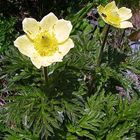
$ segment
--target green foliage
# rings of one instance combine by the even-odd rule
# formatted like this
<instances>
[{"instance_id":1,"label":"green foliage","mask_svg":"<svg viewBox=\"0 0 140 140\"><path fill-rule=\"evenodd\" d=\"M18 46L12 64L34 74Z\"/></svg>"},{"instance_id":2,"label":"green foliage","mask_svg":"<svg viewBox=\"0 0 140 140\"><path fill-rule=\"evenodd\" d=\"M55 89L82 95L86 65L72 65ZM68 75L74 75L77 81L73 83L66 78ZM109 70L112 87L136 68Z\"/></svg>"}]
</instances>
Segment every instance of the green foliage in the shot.
<instances>
[{"instance_id":1,"label":"green foliage","mask_svg":"<svg viewBox=\"0 0 140 140\"><path fill-rule=\"evenodd\" d=\"M87 104L86 102L84 110L82 113L81 119L73 125L68 125L68 130L72 133L79 136L85 138L83 139L87 139L89 138L95 140L99 140L103 139L110 140L116 140L121 139L119 140L126 139L131 139L135 137L134 133L137 126L137 121L139 118L140 112L138 111L139 109L140 101L139 99L135 99L131 100L131 102L125 99L120 98L119 96L113 95L109 95L105 96L104 93L100 93L100 95L94 95L87 99ZM131 132L131 135L128 133Z\"/></svg>"},{"instance_id":2,"label":"green foliage","mask_svg":"<svg viewBox=\"0 0 140 140\"><path fill-rule=\"evenodd\" d=\"M92 0L87 2L82 0L77 1L82 4L84 3L84 7L76 14L71 14L66 17L72 21L74 27L71 36L74 41L75 47L64 57L63 62L51 65L48 69L48 82L45 86L43 75L40 70L36 69L28 58L19 53L19 51L13 45L13 41L17 34L14 29L15 21L14 19L2 19L0 23L2 23L0 28L2 36L0 42L2 45L2 54L0 57L0 80L1 84L0 95L0 103L1 107L0 112L0 138L7 140L88 140L134 140L139 139L140 127L140 109L139 111L140 101L139 97L140 89L139 81L136 81L135 77L139 79L140 71L140 52L133 53L128 45L128 40L126 36L122 36L123 32L122 31L111 28L108 36L108 40L104 49L100 67L97 63L106 28L103 24L100 28L100 24L95 28L87 19L87 13L97 4L101 3L103 4L108 2L106 0L96 1L94 6ZM71 1L68 6L72 6L67 10L68 14L73 9L74 1ZM121 87L119 92L115 86ZM64 6L61 5L59 10L65 15L60 9ZM132 72L128 75L128 70ZM68 1L63 2L68 4ZM137 75L134 76L132 73Z\"/></svg>"},{"instance_id":3,"label":"green foliage","mask_svg":"<svg viewBox=\"0 0 140 140\"><path fill-rule=\"evenodd\" d=\"M34 93L32 90L31 94L29 90L27 93L22 93L22 95L17 95L19 96L14 97L14 99L10 99L11 101L11 106L9 103L8 115L10 111L10 117L9 115L7 116L8 118L6 119L14 121L15 119L15 122L12 122L20 125L22 119L22 122L25 127L25 128L29 128L32 130L33 134L41 134L41 137L49 137L47 136L51 134L49 133L54 133L52 127L57 128L58 128L58 123L61 119L59 116L59 114L53 110L53 104L56 104L57 106L57 102L56 101L52 101L48 102L48 99L39 91L35 91L34 89ZM14 110L12 109L17 108L18 106L18 110ZM38 131L39 130L41 131Z\"/></svg>"},{"instance_id":4,"label":"green foliage","mask_svg":"<svg viewBox=\"0 0 140 140\"><path fill-rule=\"evenodd\" d=\"M1 58L0 62L2 66L1 68L2 70L0 74L0 76L5 75L6 78L8 78L8 87L14 86L15 84L17 85L21 83L24 85L28 84L32 86L34 86L34 84L38 85L41 79L41 74L39 72L41 71L37 71L37 69L33 67L32 68L32 64L28 58L20 54L14 46L12 45L10 49L6 51L5 50L5 55ZM32 79L34 82L34 83L30 80ZM33 77L36 76L36 78Z\"/></svg>"},{"instance_id":5,"label":"green foliage","mask_svg":"<svg viewBox=\"0 0 140 140\"><path fill-rule=\"evenodd\" d=\"M9 48L13 46L13 43L12 42L15 38L16 37L15 34L16 33L15 29L14 25L15 27L16 18L11 17L9 18L5 18L0 15L0 53L2 53Z\"/></svg>"},{"instance_id":6,"label":"green foliage","mask_svg":"<svg viewBox=\"0 0 140 140\"><path fill-rule=\"evenodd\" d=\"M82 106L82 104L78 98L74 95L72 95L76 97L75 98L69 99L64 99L67 98L62 96L64 95L58 95L55 97L50 99L47 95L49 94L49 91L47 91L45 96L45 93L36 88L25 87L21 87L20 89L21 91L14 96L8 97L6 100L10 102L4 108L6 109L5 118L5 123L10 124L11 129L14 124L13 131L17 131L17 135L12 133L10 130L11 134L13 135L8 137L9 139L13 137L19 137L19 133L24 133L24 130L20 130L18 129L19 127L24 128L24 129L29 131L29 137L31 132L33 136L39 136L40 138L41 139L46 138L46 140L48 136L56 135L57 129L59 129L65 127L61 124L65 123L64 116L69 120L74 121L78 116L77 112L81 112L81 110L80 106ZM25 137L24 134L23 137ZM79 108L78 106L79 103Z\"/></svg>"},{"instance_id":7,"label":"green foliage","mask_svg":"<svg viewBox=\"0 0 140 140\"><path fill-rule=\"evenodd\" d=\"M27 140L38 140L38 137L35 135L34 135L28 131L27 130L19 129L15 129L13 130L7 129L8 135L5 136L4 140L24 140L22 139Z\"/></svg>"}]
</instances>

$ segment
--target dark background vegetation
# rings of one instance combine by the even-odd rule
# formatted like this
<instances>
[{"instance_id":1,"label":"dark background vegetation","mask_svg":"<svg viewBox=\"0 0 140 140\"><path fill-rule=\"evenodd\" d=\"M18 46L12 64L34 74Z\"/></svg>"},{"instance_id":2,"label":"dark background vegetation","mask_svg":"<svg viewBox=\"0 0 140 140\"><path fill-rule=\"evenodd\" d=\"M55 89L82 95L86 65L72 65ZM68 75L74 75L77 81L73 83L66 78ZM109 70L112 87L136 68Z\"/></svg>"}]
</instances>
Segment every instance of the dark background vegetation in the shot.
<instances>
[{"instance_id":1,"label":"dark background vegetation","mask_svg":"<svg viewBox=\"0 0 140 140\"><path fill-rule=\"evenodd\" d=\"M98 16L96 21L91 17L87 17L93 8L95 8L100 4L106 5L110 0L104 0L0 0L0 139L5 140L91 140L139 140L140 138L140 80L140 54L139 50L136 46L132 49L130 45L130 40L137 44L138 44L140 23L139 16L139 0L117 0L120 6L126 6L132 9L134 15L131 20L135 28L131 29L122 30L111 28L103 55L102 63L100 67L96 66L98 55L104 35L104 30L106 30L106 26ZM43 76L41 70L37 70L26 56L23 55L14 47L13 42L16 38L22 34L24 34L22 30L22 20L26 17L32 17L38 20L41 20L43 16L47 15L49 12L53 12L60 18L71 20L73 27L71 35L72 39L74 40L75 46L65 57L63 62L55 64L49 67L49 81L47 92L43 83ZM98 24L97 28L94 27Z\"/></svg>"}]
</instances>

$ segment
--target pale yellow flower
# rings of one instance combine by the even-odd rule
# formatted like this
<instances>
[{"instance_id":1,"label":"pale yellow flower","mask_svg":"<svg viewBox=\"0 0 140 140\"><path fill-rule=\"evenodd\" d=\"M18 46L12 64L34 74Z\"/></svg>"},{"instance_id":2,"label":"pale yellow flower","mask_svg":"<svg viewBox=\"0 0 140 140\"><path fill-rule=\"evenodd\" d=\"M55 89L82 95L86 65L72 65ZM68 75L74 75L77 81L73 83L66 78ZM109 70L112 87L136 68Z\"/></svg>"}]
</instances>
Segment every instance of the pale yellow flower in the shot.
<instances>
[{"instance_id":1,"label":"pale yellow flower","mask_svg":"<svg viewBox=\"0 0 140 140\"><path fill-rule=\"evenodd\" d=\"M72 29L72 25L71 22L63 19L58 20L58 18L52 13L50 13L47 15L39 22L32 18L25 18L22 23L23 25L23 29L26 34L19 37L14 41L14 45L18 48L21 53L29 57L34 65L38 68L39 68L42 66L44 66L45 67L50 65L55 62L61 62L64 56L68 53L70 49L74 47L74 44L71 38L69 38L70 33Z\"/></svg>"},{"instance_id":2,"label":"pale yellow flower","mask_svg":"<svg viewBox=\"0 0 140 140\"><path fill-rule=\"evenodd\" d=\"M124 28L133 27L132 23L128 21L126 21L132 17L132 14L131 9L125 8L127 7L122 7L118 9L118 8L115 3L115 1L112 1L112 2L108 4L104 7L101 5L100 4L97 8L99 14L106 23L118 28Z\"/></svg>"}]
</instances>

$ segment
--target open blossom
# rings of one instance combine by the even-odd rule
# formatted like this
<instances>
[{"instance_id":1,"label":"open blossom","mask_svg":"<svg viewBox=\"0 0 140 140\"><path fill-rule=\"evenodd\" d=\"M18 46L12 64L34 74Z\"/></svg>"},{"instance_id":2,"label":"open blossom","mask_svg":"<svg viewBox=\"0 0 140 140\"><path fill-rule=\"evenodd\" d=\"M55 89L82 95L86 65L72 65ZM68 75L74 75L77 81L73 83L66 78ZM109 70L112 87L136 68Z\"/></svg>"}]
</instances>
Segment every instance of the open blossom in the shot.
<instances>
[{"instance_id":1,"label":"open blossom","mask_svg":"<svg viewBox=\"0 0 140 140\"><path fill-rule=\"evenodd\" d=\"M112 1L112 2L108 4L104 7L101 5L100 4L97 8L99 14L106 23L115 27L120 28L124 28L133 27L132 23L128 21L126 21L132 17L132 14L131 9L129 9L125 7L118 8L115 3L115 1Z\"/></svg>"},{"instance_id":2,"label":"open blossom","mask_svg":"<svg viewBox=\"0 0 140 140\"><path fill-rule=\"evenodd\" d=\"M39 68L42 66L44 66L45 67L50 65L55 62L61 62L64 56L68 53L70 49L74 47L74 43L73 43L72 39L69 38L70 33L72 29L72 27L71 22L63 19L58 20L58 18L52 13L50 13L47 15L39 22L32 18L25 18L22 23L23 25L23 29L26 34L19 37L14 41L14 45L18 48L21 53L29 57L34 65L38 68Z\"/></svg>"}]
</instances>

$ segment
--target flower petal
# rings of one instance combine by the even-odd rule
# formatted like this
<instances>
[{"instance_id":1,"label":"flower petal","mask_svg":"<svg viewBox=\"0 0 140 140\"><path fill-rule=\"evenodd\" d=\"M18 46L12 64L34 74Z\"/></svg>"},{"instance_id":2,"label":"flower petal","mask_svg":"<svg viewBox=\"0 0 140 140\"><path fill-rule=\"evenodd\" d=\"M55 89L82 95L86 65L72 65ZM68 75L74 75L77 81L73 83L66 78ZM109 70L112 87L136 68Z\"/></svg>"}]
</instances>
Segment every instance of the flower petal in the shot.
<instances>
[{"instance_id":1,"label":"flower petal","mask_svg":"<svg viewBox=\"0 0 140 140\"><path fill-rule=\"evenodd\" d=\"M101 5L100 4L97 8L98 12L100 13L104 13L105 11L103 6Z\"/></svg>"},{"instance_id":2,"label":"flower petal","mask_svg":"<svg viewBox=\"0 0 140 140\"><path fill-rule=\"evenodd\" d=\"M24 32L32 39L34 39L39 32L40 28L39 21L38 23L35 19L31 18L25 18L22 23Z\"/></svg>"},{"instance_id":3,"label":"flower petal","mask_svg":"<svg viewBox=\"0 0 140 140\"><path fill-rule=\"evenodd\" d=\"M32 64L33 63L38 69L42 66L44 66L45 67L50 65L55 62L61 62L63 57L59 52L58 54L58 52L51 56L40 56L39 53L35 52L31 57Z\"/></svg>"},{"instance_id":4,"label":"flower petal","mask_svg":"<svg viewBox=\"0 0 140 140\"><path fill-rule=\"evenodd\" d=\"M114 24L117 25L121 24L120 23L120 18L118 13L116 12L118 11L112 11L110 12L106 11L104 7L100 5L100 7L99 5L97 9L98 11L98 12L102 18L106 23L111 25L114 26Z\"/></svg>"},{"instance_id":5,"label":"flower petal","mask_svg":"<svg viewBox=\"0 0 140 140\"><path fill-rule=\"evenodd\" d=\"M19 37L14 41L14 45L18 48L21 53L29 57L35 52L34 46L33 45L29 38L25 35Z\"/></svg>"},{"instance_id":6,"label":"flower petal","mask_svg":"<svg viewBox=\"0 0 140 140\"><path fill-rule=\"evenodd\" d=\"M131 9L125 8L127 7L123 7L119 9L118 12L119 15L121 19L121 21L124 21L129 19L133 16L132 15Z\"/></svg>"},{"instance_id":7,"label":"flower petal","mask_svg":"<svg viewBox=\"0 0 140 140\"><path fill-rule=\"evenodd\" d=\"M120 19L119 14L115 11L111 11L113 12L109 13L105 19L113 26L114 25L119 25L120 23Z\"/></svg>"},{"instance_id":8,"label":"flower petal","mask_svg":"<svg viewBox=\"0 0 140 140\"><path fill-rule=\"evenodd\" d=\"M68 39L70 33L72 29L72 25L70 21L67 21L63 19L59 20L58 20L55 25L54 28L54 33L59 43L63 42L67 39Z\"/></svg>"},{"instance_id":9,"label":"flower petal","mask_svg":"<svg viewBox=\"0 0 140 140\"><path fill-rule=\"evenodd\" d=\"M104 8L102 5L99 5L97 8L97 10L99 14L106 23L108 23L108 21L106 21L105 17L102 15L105 13Z\"/></svg>"},{"instance_id":10,"label":"flower petal","mask_svg":"<svg viewBox=\"0 0 140 140\"><path fill-rule=\"evenodd\" d=\"M111 1L113 2L108 3L105 7L104 9L106 13L110 13L114 11L117 11L118 9L115 3L115 1Z\"/></svg>"},{"instance_id":11,"label":"flower petal","mask_svg":"<svg viewBox=\"0 0 140 140\"><path fill-rule=\"evenodd\" d=\"M126 28L133 27L132 23L128 21L124 21L120 23L120 28Z\"/></svg>"},{"instance_id":12,"label":"flower petal","mask_svg":"<svg viewBox=\"0 0 140 140\"><path fill-rule=\"evenodd\" d=\"M61 62L63 58L63 55L57 52L51 56L48 56L42 57L42 59L51 63L57 62ZM42 60L42 65L44 63Z\"/></svg>"},{"instance_id":13,"label":"flower petal","mask_svg":"<svg viewBox=\"0 0 140 140\"><path fill-rule=\"evenodd\" d=\"M67 41L60 45L59 46L59 51L63 56L67 54L68 53L70 49L74 47L74 43L73 43L72 39L69 38Z\"/></svg>"},{"instance_id":14,"label":"flower petal","mask_svg":"<svg viewBox=\"0 0 140 140\"><path fill-rule=\"evenodd\" d=\"M36 66L38 69L41 68L41 59L40 55L36 52L31 56L31 60L34 66Z\"/></svg>"},{"instance_id":15,"label":"flower petal","mask_svg":"<svg viewBox=\"0 0 140 140\"><path fill-rule=\"evenodd\" d=\"M58 20L58 19L52 12L47 15L48 16L43 17L43 18L40 22L41 28L44 30L48 30L48 31L52 30L53 27Z\"/></svg>"}]
</instances>

